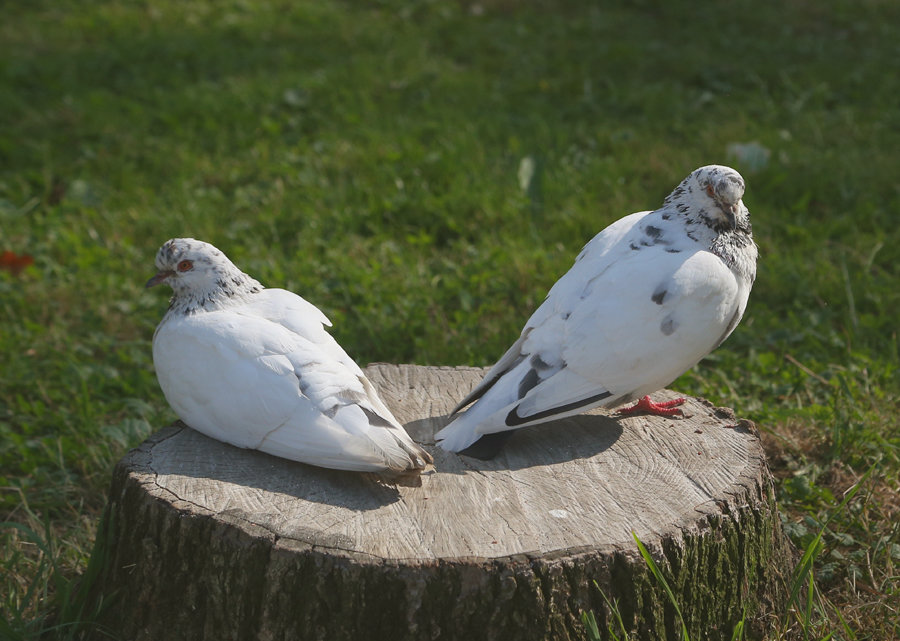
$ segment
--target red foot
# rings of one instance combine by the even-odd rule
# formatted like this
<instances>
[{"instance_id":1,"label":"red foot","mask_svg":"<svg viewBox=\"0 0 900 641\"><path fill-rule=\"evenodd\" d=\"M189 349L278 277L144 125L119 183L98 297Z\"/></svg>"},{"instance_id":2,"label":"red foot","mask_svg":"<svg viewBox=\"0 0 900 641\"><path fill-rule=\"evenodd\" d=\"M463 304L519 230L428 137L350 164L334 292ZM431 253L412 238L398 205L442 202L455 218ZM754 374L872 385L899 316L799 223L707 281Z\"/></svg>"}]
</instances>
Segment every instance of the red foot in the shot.
<instances>
[{"instance_id":1,"label":"red foot","mask_svg":"<svg viewBox=\"0 0 900 641\"><path fill-rule=\"evenodd\" d=\"M677 407L685 403L685 398L678 398L673 400L656 403L651 400L649 396L645 396L632 406L618 410L617 413L621 415L631 415L641 413L645 413L662 416L667 416L684 415L683 411Z\"/></svg>"}]
</instances>

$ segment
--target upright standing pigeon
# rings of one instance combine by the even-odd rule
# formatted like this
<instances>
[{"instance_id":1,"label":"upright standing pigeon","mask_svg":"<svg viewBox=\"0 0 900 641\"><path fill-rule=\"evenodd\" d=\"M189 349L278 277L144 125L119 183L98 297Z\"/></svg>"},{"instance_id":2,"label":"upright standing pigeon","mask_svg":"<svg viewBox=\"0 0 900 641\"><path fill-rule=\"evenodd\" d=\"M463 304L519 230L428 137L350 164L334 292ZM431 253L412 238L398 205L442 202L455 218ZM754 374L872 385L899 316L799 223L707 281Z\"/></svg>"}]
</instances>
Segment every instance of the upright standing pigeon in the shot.
<instances>
[{"instance_id":1,"label":"upright standing pigeon","mask_svg":"<svg viewBox=\"0 0 900 641\"><path fill-rule=\"evenodd\" d=\"M223 253L210 244L189 238L169 239L156 254L157 274L147 282L147 288L166 282L174 291L170 306L153 336L153 356L159 382L167 401L186 424L208 436L235 445L318 466L347 470L400 474L420 472L432 458L407 435L358 366L323 328L332 324L320 310L299 296L281 289L267 289L237 268Z\"/></svg>"},{"instance_id":2,"label":"upright standing pigeon","mask_svg":"<svg viewBox=\"0 0 900 641\"><path fill-rule=\"evenodd\" d=\"M569 271L551 289L542 305L531 316L517 341L454 410L454 414L474 400L475 404L435 435L444 449L487 459L496 454L512 430L573 415L598 407L613 407L640 398L639 403L628 410L672 414L683 400L655 405L646 395L667 385L723 342L736 327L744 312L756 272L757 248L752 238L749 214L741 199L745 188L744 179L730 167L711 165L694 170L666 199L660 209L628 215L603 230L586 245Z\"/></svg>"}]
</instances>

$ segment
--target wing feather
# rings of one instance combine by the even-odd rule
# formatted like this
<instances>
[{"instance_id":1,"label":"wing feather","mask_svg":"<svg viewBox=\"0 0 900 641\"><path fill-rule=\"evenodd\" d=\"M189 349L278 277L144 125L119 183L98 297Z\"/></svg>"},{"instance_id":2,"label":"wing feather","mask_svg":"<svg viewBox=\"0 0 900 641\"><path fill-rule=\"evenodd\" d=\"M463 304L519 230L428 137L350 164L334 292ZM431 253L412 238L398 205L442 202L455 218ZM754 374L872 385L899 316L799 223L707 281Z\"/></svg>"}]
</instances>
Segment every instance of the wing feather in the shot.
<instances>
[{"instance_id":1,"label":"wing feather","mask_svg":"<svg viewBox=\"0 0 900 641\"><path fill-rule=\"evenodd\" d=\"M297 296L293 309L307 317L287 319L285 295L279 295L254 309L222 310L172 320L161 327L154 338L154 359L158 366L159 380L168 401L185 422L208 435L240 447L258 449L287 458L335 468L368 471L422 469L429 456L411 440L371 387L357 366L324 329L327 317Z\"/></svg>"}]
</instances>

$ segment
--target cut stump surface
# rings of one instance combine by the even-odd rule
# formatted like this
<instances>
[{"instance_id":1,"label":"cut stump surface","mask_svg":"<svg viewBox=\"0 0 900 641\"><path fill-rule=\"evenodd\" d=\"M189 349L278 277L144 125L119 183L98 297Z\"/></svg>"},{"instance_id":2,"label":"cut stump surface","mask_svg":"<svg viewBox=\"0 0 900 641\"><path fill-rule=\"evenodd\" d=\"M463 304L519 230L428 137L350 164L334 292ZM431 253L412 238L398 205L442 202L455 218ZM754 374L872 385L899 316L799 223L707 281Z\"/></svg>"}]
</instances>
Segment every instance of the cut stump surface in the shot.
<instances>
[{"instance_id":1,"label":"cut stump surface","mask_svg":"<svg viewBox=\"0 0 900 641\"><path fill-rule=\"evenodd\" d=\"M160 430L116 466L106 518L103 589L114 601L105 611L106 626L127 639L391 639L584 639L581 611L593 610L603 631L615 620L600 591L617 606L627 628L638 639L677 638L680 628L674 610L638 552L632 532L649 548L669 581L695 639L728 637L747 606L749 621L780 605L783 573L790 557L775 507L772 482L753 424L695 398L687 399L684 420L641 415L618 419L603 410L516 432L496 459L484 461L448 453L434 446L434 433L447 423L450 410L484 375L486 369L373 364L365 371L408 432L434 455L434 469L423 475L420 487L385 484L374 476L321 469L222 444L179 424ZM654 395L654 401L677 396L666 390Z\"/></svg>"}]
</instances>

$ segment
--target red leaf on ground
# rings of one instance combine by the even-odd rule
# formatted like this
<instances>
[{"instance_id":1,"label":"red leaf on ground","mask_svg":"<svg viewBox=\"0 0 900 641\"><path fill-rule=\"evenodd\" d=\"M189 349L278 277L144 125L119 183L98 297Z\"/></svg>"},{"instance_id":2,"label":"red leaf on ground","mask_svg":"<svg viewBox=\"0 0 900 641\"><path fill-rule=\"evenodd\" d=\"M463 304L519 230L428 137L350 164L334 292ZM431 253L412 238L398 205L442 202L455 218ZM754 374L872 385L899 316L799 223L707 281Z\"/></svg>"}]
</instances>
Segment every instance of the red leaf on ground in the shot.
<instances>
[{"instance_id":1,"label":"red leaf on ground","mask_svg":"<svg viewBox=\"0 0 900 641\"><path fill-rule=\"evenodd\" d=\"M14 251L6 250L0 254L0 269L5 269L9 271L14 275L18 275L23 270L34 263L34 259L31 255L25 254L17 255Z\"/></svg>"}]
</instances>

